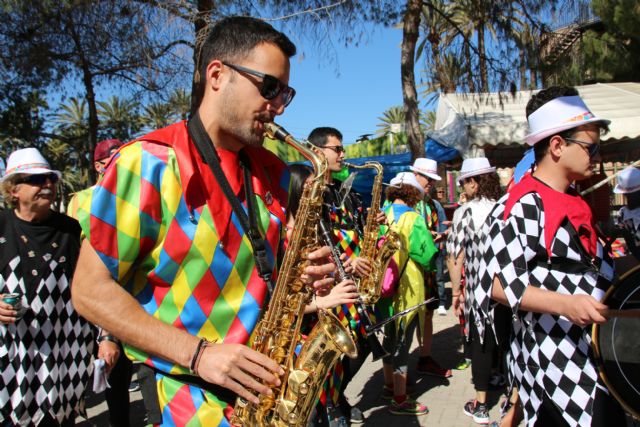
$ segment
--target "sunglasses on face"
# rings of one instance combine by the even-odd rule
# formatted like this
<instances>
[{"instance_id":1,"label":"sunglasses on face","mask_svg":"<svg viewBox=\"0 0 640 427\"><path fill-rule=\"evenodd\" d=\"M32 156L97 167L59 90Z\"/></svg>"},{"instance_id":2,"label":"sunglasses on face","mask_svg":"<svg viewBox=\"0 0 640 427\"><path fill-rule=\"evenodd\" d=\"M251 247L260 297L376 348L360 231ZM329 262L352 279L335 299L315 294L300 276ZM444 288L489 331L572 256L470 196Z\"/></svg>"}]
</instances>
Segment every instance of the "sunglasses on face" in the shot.
<instances>
[{"instance_id":1,"label":"sunglasses on face","mask_svg":"<svg viewBox=\"0 0 640 427\"><path fill-rule=\"evenodd\" d=\"M296 91L292 88L282 82L274 76L241 66L232 64L222 61L222 63L235 71L252 75L263 79L261 80L259 87L259 92L266 100L271 100L280 95L282 96L282 101L285 107L287 107L295 96Z\"/></svg>"},{"instance_id":2,"label":"sunglasses on face","mask_svg":"<svg viewBox=\"0 0 640 427\"><path fill-rule=\"evenodd\" d=\"M338 155L345 152L345 148L342 146L325 146L321 148L330 149L333 151Z\"/></svg>"},{"instance_id":3,"label":"sunglasses on face","mask_svg":"<svg viewBox=\"0 0 640 427\"><path fill-rule=\"evenodd\" d=\"M19 184L25 183L31 185L37 186L41 186L45 184L48 179L52 184L56 184L58 181L58 175L54 173L49 173L47 174L38 174L28 175L17 182Z\"/></svg>"},{"instance_id":4,"label":"sunglasses on face","mask_svg":"<svg viewBox=\"0 0 640 427\"><path fill-rule=\"evenodd\" d=\"M592 158L594 157L599 153L600 149L600 145L599 143L595 143L583 141L571 138L564 138L565 140L570 142L571 143L576 143L587 149L589 157Z\"/></svg>"}]
</instances>

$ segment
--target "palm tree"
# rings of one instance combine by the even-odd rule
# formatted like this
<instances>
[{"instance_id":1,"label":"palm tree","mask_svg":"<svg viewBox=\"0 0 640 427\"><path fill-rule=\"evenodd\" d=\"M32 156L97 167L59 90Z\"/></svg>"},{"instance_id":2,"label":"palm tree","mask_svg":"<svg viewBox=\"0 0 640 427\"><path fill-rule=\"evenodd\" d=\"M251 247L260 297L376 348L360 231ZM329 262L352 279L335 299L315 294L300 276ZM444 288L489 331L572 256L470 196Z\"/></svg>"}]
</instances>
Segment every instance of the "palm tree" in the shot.
<instances>
[{"instance_id":1,"label":"palm tree","mask_svg":"<svg viewBox=\"0 0 640 427\"><path fill-rule=\"evenodd\" d=\"M191 97L184 88L178 88L171 94L169 100L169 104L171 108L173 114L177 115L181 120L186 120L190 111L191 105Z\"/></svg>"},{"instance_id":2,"label":"palm tree","mask_svg":"<svg viewBox=\"0 0 640 427\"><path fill-rule=\"evenodd\" d=\"M144 107L141 119L145 126L149 131L166 127L174 121L173 107L167 103L157 102L159 103L151 103Z\"/></svg>"},{"instance_id":3,"label":"palm tree","mask_svg":"<svg viewBox=\"0 0 640 427\"><path fill-rule=\"evenodd\" d=\"M391 130L391 124L401 124L405 122L405 117L404 108L401 106L393 106L386 110L381 117L377 119L381 122L376 126L379 128L376 132L376 135L381 136L388 134Z\"/></svg>"},{"instance_id":4,"label":"palm tree","mask_svg":"<svg viewBox=\"0 0 640 427\"><path fill-rule=\"evenodd\" d=\"M142 129L142 122L138 111L140 103L133 99L123 99L115 95L110 97L108 101L97 101L98 113L100 120L100 125L101 137L106 138L116 138L126 142L131 139Z\"/></svg>"}]
</instances>

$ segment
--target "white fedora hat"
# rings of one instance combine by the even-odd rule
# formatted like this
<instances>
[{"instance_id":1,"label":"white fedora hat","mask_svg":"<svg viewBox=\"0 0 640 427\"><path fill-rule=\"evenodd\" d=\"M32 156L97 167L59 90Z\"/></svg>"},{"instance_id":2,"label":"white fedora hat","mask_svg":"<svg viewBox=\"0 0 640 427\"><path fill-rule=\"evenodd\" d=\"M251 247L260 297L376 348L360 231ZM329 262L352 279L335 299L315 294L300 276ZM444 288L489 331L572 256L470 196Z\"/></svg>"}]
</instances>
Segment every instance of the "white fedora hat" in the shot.
<instances>
[{"instance_id":1,"label":"white fedora hat","mask_svg":"<svg viewBox=\"0 0 640 427\"><path fill-rule=\"evenodd\" d=\"M567 96L555 98L549 101L535 111L528 117L529 129L530 133L525 138L527 144L532 145L547 137L560 133L566 130L581 126L590 123L599 122L607 125L611 123L609 120L597 117L591 112L582 99L578 96Z\"/></svg>"},{"instance_id":2,"label":"white fedora hat","mask_svg":"<svg viewBox=\"0 0 640 427\"><path fill-rule=\"evenodd\" d=\"M624 169L618 173L617 179L617 183L614 189L614 193L623 194L633 193L639 191L640 191L640 170L631 166Z\"/></svg>"},{"instance_id":3,"label":"white fedora hat","mask_svg":"<svg viewBox=\"0 0 640 427\"><path fill-rule=\"evenodd\" d=\"M399 186L403 184L410 185L414 187L419 190L421 194L424 194L424 190L417 180L414 174L410 172L399 172L395 177L391 179L390 184L392 186Z\"/></svg>"},{"instance_id":4,"label":"white fedora hat","mask_svg":"<svg viewBox=\"0 0 640 427\"><path fill-rule=\"evenodd\" d=\"M25 148L14 151L8 158L6 168L5 174L1 181L3 181L14 175L21 174L40 174L55 173L61 179L61 172L56 170L52 170L48 162L36 148Z\"/></svg>"},{"instance_id":5,"label":"white fedora hat","mask_svg":"<svg viewBox=\"0 0 640 427\"><path fill-rule=\"evenodd\" d=\"M470 158L463 161L458 179L459 184L462 185L464 179L484 174L489 173L495 172L496 168L491 166L490 165L489 160L485 157L478 157L476 158Z\"/></svg>"},{"instance_id":6,"label":"white fedora hat","mask_svg":"<svg viewBox=\"0 0 640 427\"><path fill-rule=\"evenodd\" d=\"M410 170L417 173L424 175L434 180L441 180L441 178L438 174L437 169L437 163L435 160L424 158L417 158L412 166L410 166Z\"/></svg>"}]
</instances>

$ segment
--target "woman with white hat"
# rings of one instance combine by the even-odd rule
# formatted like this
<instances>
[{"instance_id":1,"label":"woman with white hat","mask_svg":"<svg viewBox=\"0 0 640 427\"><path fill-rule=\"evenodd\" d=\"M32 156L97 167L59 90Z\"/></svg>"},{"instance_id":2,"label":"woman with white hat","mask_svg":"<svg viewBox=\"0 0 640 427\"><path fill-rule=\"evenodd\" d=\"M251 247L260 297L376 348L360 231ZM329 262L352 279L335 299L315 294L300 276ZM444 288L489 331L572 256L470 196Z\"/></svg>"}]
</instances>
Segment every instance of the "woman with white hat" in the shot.
<instances>
[{"instance_id":1,"label":"woman with white hat","mask_svg":"<svg viewBox=\"0 0 640 427\"><path fill-rule=\"evenodd\" d=\"M80 227L77 221L50 209L56 195L56 185L61 176L60 172L52 169L36 148L27 148L13 152L8 159L6 173L0 182L3 197L10 208L0 212L0 322L0 394L2 402L0 409L0 425L5 426L23 425L46 426L73 426L76 416L83 406L84 389L88 381L93 343L90 325L72 307L70 285L80 248Z\"/></svg>"},{"instance_id":2,"label":"woman with white hat","mask_svg":"<svg viewBox=\"0 0 640 427\"><path fill-rule=\"evenodd\" d=\"M620 209L617 220L617 225L622 231L627 247L635 257L636 259L640 260L640 170L634 167L627 167L618 174L617 183L613 191L618 194L623 194L628 204Z\"/></svg>"},{"instance_id":3,"label":"woman with white hat","mask_svg":"<svg viewBox=\"0 0 640 427\"><path fill-rule=\"evenodd\" d=\"M475 288L478 284L479 250L484 239L483 228L486 219L502 192L497 174L486 157L464 159L458 181L463 188L468 201L455 211L450 232L447 241L447 262L452 284L452 303L456 316L464 313L465 323L465 339L470 345L472 375L476 393L475 398L466 403L463 409L465 414L472 417L476 423L486 424L490 421L487 400L492 364L497 343L490 327L481 343L477 324L484 321L473 297ZM465 273L465 293L461 293L461 278L463 268Z\"/></svg>"},{"instance_id":4,"label":"woman with white hat","mask_svg":"<svg viewBox=\"0 0 640 427\"><path fill-rule=\"evenodd\" d=\"M423 189L412 172L403 172L396 175L391 181L386 193L387 199L392 203L384 209L393 230L399 234L402 240L402 248L393 256L401 276L394 296L380 301L379 306L382 312L392 314L403 310L422 302L431 296L425 296L424 271L429 265L437 250L423 217L413 208L424 197ZM425 415L429 408L408 397L406 388L409 351L418 320L416 313L424 320L424 309L412 312L392 323L386 328L384 347L391 354L383 359L386 394L392 394L392 400L388 408L391 413L398 415Z\"/></svg>"},{"instance_id":5,"label":"woman with white hat","mask_svg":"<svg viewBox=\"0 0 640 427\"><path fill-rule=\"evenodd\" d=\"M526 108L530 131L525 141L533 146L536 166L532 173L524 176L496 205L487 219L487 236L481 249L480 282L474 296L484 316L488 316L494 300L510 308L513 320L508 366L510 378L518 389L526 426L598 426L625 425L625 417L620 404L614 400L598 373L591 340L591 324L606 322L606 306L600 302L611 283L613 276L612 263L598 239L589 206L572 187L571 183L591 177L599 160L600 137L608 130L609 121L595 115L582 100L575 88L558 86L542 90L531 97Z\"/></svg>"}]
</instances>

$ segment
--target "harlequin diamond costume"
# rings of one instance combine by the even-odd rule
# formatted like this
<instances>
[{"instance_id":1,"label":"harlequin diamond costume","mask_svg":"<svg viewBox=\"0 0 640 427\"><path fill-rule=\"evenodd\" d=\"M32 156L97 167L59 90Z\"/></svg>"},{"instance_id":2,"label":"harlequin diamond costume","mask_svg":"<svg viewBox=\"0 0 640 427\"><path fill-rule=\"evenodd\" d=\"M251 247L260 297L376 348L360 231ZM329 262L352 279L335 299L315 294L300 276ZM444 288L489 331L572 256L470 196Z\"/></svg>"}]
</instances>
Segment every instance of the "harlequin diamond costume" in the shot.
<instances>
[{"instance_id":1,"label":"harlequin diamond costume","mask_svg":"<svg viewBox=\"0 0 640 427\"><path fill-rule=\"evenodd\" d=\"M252 248L237 218L208 165L204 163L188 133L186 122L181 122L147 135L123 147L112 159L103 179L97 185L87 206L79 208L80 222L89 241L118 283L136 298L146 312L162 321L199 337L226 343L247 343L256 325L267 291L266 285L257 272ZM153 368L156 373L158 398L163 417L162 425L229 425L227 419L235 398L228 390L214 386L203 389L197 377L190 375L189 370L125 344L126 355ZM260 231L266 240L268 261L275 266L282 239L289 175L283 162L265 149L245 147L243 151L248 158ZM245 205L242 174L237 153L217 149L221 167L233 191ZM90 212L84 219L83 212Z\"/></svg>"},{"instance_id":2,"label":"harlequin diamond costume","mask_svg":"<svg viewBox=\"0 0 640 427\"><path fill-rule=\"evenodd\" d=\"M38 426L45 418L60 423L68 422L84 410L84 394L89 378L93 345L93 332L91 326L72 307L70 285L80 248L80 227L75 220L53 211L41 222L31 222L20 219L11 208L0 212L0 294L20 293L22 306L26 308L22 317L13 323L0 324L0 425ZM15 151L9 159L6 178L14 174L28 174L61 173L50 170L49 165L34 147Z\"/></svg>"},{"instance_id":3,"label":"harlequin diamond costume","mask_svg":"<svg viewBox=\"0 0 640 427\"><path fill-rule=\"evenodd\" d=\"M543 406L551 406L569 426L587 426L592 424L595 402L609 400L607 389L599 378L591 345L591 327L581 327L558 315L520 311L520 304L526 290L531 286L569 295L591 295L597 300L601 300L613 276L612 266L596 236L590 209L584 200L571 188L562 194L528 173L497 203L487 222L487 233L480 270L481 287L477 288L475 297L483 313L487 316L491 306L490 299L494 278L498 278L514 315L513 332L510 353L510 374L518 389L527 425L534 425ZM533 113L528 120L533 131L528 137L530 143L534 143L545 137L588 123L603 120L593 116L578 96L560 98L549 101ZM544 123L535 125L535 118L539 123L541 114L558 125L554 126Z\"/></svg>"}]
</instances>

